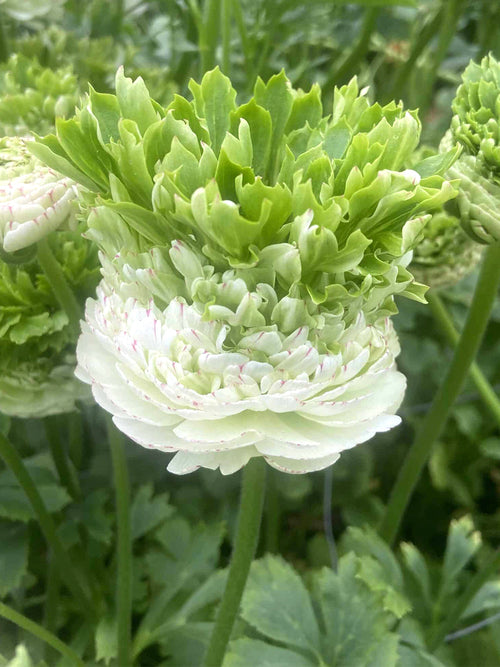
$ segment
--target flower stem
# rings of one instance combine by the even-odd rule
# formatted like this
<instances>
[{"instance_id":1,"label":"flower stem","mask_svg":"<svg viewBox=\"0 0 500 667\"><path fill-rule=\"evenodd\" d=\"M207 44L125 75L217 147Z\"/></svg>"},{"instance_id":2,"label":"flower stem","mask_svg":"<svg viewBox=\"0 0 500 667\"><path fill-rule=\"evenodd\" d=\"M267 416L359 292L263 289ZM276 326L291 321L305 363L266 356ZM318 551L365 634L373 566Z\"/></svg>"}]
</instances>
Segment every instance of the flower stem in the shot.
<instances>
[{"instance_id":1,"label":"flower stem","mask_svg":"<svg viewBox=\"0 0 500 667\"><path fill-rule=\"evenodd\" d=\"M281 518L281 513L280 500L277 487L277 483L275 471L273 469L268 475L266 492L265 515L265 551L268 553L279 553L279 533Z\"/></svg>"},{"instance_id":2,"label":"flower stem","mask_svg":"<svg viewBox=\"0 0 500 667\"><path fill-rule=\"evenodd\" d=\"M0 455L14 475L27 497L38 521L40 528L52 550L54 557L58 564L59 571L68 588L78 602L82 612L88 615L92 615L93 603L85 585L81 580L79 571L73 567L73 562L59 539L54 521L49 513L39 492L15 447L9 441L6 437L0 434Z\"/></svg>"},{"instance_id":3,"label":"flower stem","mask_svg":"<svg viewBox=\"0 0 500 667\"><path fill-rule=\"evenodd\" d=\"M35 622L4 604L0 601L0 616L15 624L25 630L29 632L46 643L51 646L61 654L70 660L72 665L76 667L85 667L84 663L79 657L68 645L64 643L56 636Z\"/></svg>"},{"instance_id":4,"label":"flower stem","mask_svg":"<svg viewBox=\"0 0 500 667\"><path fill-rule=\"evenodd\" d=\"M500 401L491 385L476 362L471 365L469 373L485 405L490 411L492 415L500 426ZM460 337L454 326L453 321L438 294L431 290L427 295L429 306L437 323L438 323L452 348L456 346Z\"/></svg>"},{"instance_id":5,"label":"flower stem","mask_svg":"<svg viewBox=\"0 0 500 667\"><path fill-rule=\"evenodd\" d=\"M106 422L114 475L118 533L117 546L117 590L116 601L118 624L118 654L117 659L120 667L129 667L131 663L131 627L132 605L132 549L130 515L130 490L128 470L123 444L123 437L117 430L109 417Z\"/></svg>"},{"instance_id":6,"label":"flower stem","mask_svg":"<svg viewBox=\"0 0 500 667\"><path fill-rule=\"evenodd\" d=\"M222 598L204 662L205 667L221 667L226 650L237 614L250 568L251 563L256 551L259 535L265 491L266 463L262 457L257 457L250 460L244 470L243 475L239 513L234 546L226 587Z\"/></svg>"},{"instance_id":7,"label":"flower stem","mask_svg":"<svg viewBox=\"0 0 500 667\"><path fill-rule=\"evenodd\" d=\"M500 566L500 549L497 549L490 558L486 565L475 574L465 591L447 613L445 621L439 626L429 639L428 646L431 651L435 651L443 642L448 634L455 629L461 618L472 600L481 588L498 569Z\"/></svg>"},{"instance_id":8,"label":"flower stem","mask_svg":"<svg viewBox=\"0 0 500 667\"><path fill-rule=\"evenodd\" d=\"M340 85L351 73L355 72L361 62L370 48L370 41L372 34L375 29L378 16L380 12L380 8L376 7L366 9L359 36L353 48L340 65L332 74L325 88L330 84Z\"/></svg>"},{"instance_id":9,"label":"flower stem","mask_svg":"<svg viewBox=\"0 0 500 667\"><path fill-rule=\"evenodd\" d=\"M69 324L75 335L78 335L80 331L80 319L82 315L82 310L73 292L67 282L62 269L52 252L47 237L38 242L38 261L60 305L67 314L69 320Z\"/></svg>"},{"instance_id":10,"label":"flower stem","mask_svg":"<svg viewBox=\"0 0 500 667\"><path fill-rule=\"evenodd\" d=\"M45 429L51 452L61 483L67 490L73 499L77 501L81 499L81 492L78 477L64 446L60 434L59 421L56 416L52 416L45 419Z\"/></svg>"},{"instance_id":11,"label":"flower stem","mask_svg":"<svg viewBox=\"0 0 500 667\"><path fill-rule=\"evenodd\" d=\"M199 43L199 47L201 55L201 75L211 69L215 66L215 55L220 31L221 3L222 0L205 0L203 16L203 23Z\"/></svg>"},{"instance_id":12,"label":"flower stem","mask_svg":"<svg viewBox=\"0 0 500 667\"><path fill-rule=\"evenodd\" d=\"M408 453L392 491L380 528L380 534L391 545L394 541L407 505L431 452L433 445L442 432L451 409L467 377L471 365L479 348L497 292L500 279L500 245L492 245L487 250L483 261L480 274L467 320L448 371L436 394L431 407Z\"/></svg>"},{"instance_id":13,"label":"flower stem","mask_svg":"<svg viewBox=\"0 0 500 667\"><path fill-rule=\"evenodd\" d=\"M231 63L230 59L231 49L231 28L232 0L222 0L222 9L223 13L222 20L222 69L225 74L230 77L230 67Z\"/></svg>"}]
</instances>

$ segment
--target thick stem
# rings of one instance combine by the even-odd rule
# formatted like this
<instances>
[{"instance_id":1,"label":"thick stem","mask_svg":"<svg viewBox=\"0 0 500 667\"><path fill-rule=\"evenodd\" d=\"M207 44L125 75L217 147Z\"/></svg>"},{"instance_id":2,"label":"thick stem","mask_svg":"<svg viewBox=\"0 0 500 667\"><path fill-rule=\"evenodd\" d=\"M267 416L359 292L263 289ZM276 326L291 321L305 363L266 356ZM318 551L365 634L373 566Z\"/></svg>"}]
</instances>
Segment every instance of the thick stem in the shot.
<instances>
[{"instance_id":1,"label":"thick stem","mask_svg":"<svg viewBox=\"0 0 500 667\"><path fill-rule=\"evenodd\" d=\"M430 650L435 651L444 641L446 637L451 631L455 629L461 618L472 600L485 583L493 576L500 567L500 548L492 556L486 565L475 574L465 591L447 613L445 621L439 626L429 639L428 644Z\"/></svg>"},{"instance_id":2,"label":"thick stem","mask_svg":"<svg viewBox=\"0 0 500 667\"><path fill-rule=\"evenodd\" d=\"M202 31L200 35L200 41L199 45L201 56L201 75L211 69L215 66L215 54L220 32L221 10L221 0L205 0Z\"/></svg>"},{"instance_id":3,"label":"thick stem","mask_svg":"<svg viewBox=\"0 0 500 667\"><path fill-rule=\"evenodd\" d=\"M467 320L448 371L436 394L431 407L408 453L394 486L380 529L381 536L390 544L394 542L403 516L414 489L427 462L434 444L442 432L451 409L462 388L480 345L497 292L500 279L500 245L489 246L484 258L473 301L468 314Z\"/></svg>"},{"instance_id":4,"label":"thick stem","mask_svg":"<svg viewBox=\"0 0 500 667\"><path fill-rule=\"evenodd\" d=\"M80 331L80 320L82 316L82 308L76 299L74 294L67 282L62 269L52 252L47 237L38 242L38 261L54 293L57 300L67 315L69 320L69 324L75 335L79 335Z\"/></svg>"},{"instance_id":5,"label":"thick stem","mask_svg":"<svg viewBox=\"0 0 500 667\"><path fill-rule=\"evenodd\" d=\"M107 431L111 454L114 476L117 517L117 590L116 601L118 624L118 666L125 667L131 666L131 627L132 605L132 547L130 517L130 490L128 470L123 444L123 437L116 429L112 422L111 418L107 418Z\"/></svg>"},{"instance_id":6,"label":"thick stem","mask_svg":"<svg viewBox=\"0 0 500 667\"><path fill-rule=\"evenodd\" d=\"M56 416L45 418L45 429L51 452L61 483L67 490L73 499L77 501L81 499L81 491L78 478L75 470L69 458L61 438L58 420Z\"/></svg>"},{"instance_id":7,"label":"thick stem","mask_svg":"<svg viewBox=\"0 0 500 667\"><path fill-rule=\"evenodd\" d=\"M85 585L81 580L79 570L73 567L73 562L59 539L54 521L46 508L37 488L17 451L4 435L0 434L0 455L17 480L27 497L38 521L40 528L52 550L54 558L57 562L60 574L69 589L78 603L83 615L92 616L93 603Z\"/></svg>"},{"instance_id":8,"label":"thick stem","mask_svg":"<svg viewBox=\"0 0 500 667\"><path fill-rule=\"evenodd\" d=\"M230 77L230 68L231 62L230 58L231 52L231 16L232 0L222 0L222 13L223 11L222 20L222 69L225 74Z\"/></svg>"},{"instance_id":9,"label":"thick stem","mask_svg":"<svg viewBox=\"0 0 500 667\"><path fill-rule=\"evenodd\" d=\"M370 46L370 39L374 30L375 30L377 18L380 12L380 8L367 8L364 17L358 40L351 51L331 76L328 83L333 84L340 85L346 77L355 72L368 51Z\"/></svg>"},{"instance_id":10,"label":"thick stem","mask_svg":"<svg viewBox=\"0 0 500 667\"><path fill-rule=\"evenodd\" d=\"M76 667L85 667L84 663L74 651L53 634L35 622L4 604L0 601L0 616L15 624L21 628L29 632L52 647L62 655L66 657Z\"/></svg>"},{"instance_id":11,"label":"thick stem","mask_svg":"<svg viewBox=\"0 0 500 667\"><path fill-rule=\"evenodd\" d=\"M8 60L10 51L7 37L7 33L5 29L4 20L4 14L0 8L0 62L4 62Z\"/></svg>"},{"instance_id":12,"label":"thick stem","mask_svg":"<svg viewBox=\"0 0 500 667\"><path fill-rule=\"evenodd\" d=\"M500 401L495 391L485 376L476 362L471 365L469 373L485 405L500 426ZM436 292L430 291L427 295L427 299L431 310L435 319L439 325L447 339L451 347L456 347L460 337L454 326L453 322L440 297Z\"/></svg>"},{"instance_id":13,"label":"thick stem","mask_svg":"<svg viewBox=\"0 0 500 667\"><path fill-rule=\"evenodd\" d=\"M265 491L266 464L263 458L257 457L249 462L245 468L243 475L240 506L235 541L226 587L222 598L204 662L205 667L221 667L226 650L237 614L249 572L251 563L256 551L259 535Z\"/></svg>"},{"instance_id":14,"label":"thick stem","mask_svg":"<svg viewBox=\"0 0 500 667\"><path fill-rule=\"evenodd\" d=\"M266 499L265 508L265 551L269 553L278 553L279 549L279 532L281 516L280 500L277 487L275 471L270 471L267 481Z\"/></svg>"}]
</instances>

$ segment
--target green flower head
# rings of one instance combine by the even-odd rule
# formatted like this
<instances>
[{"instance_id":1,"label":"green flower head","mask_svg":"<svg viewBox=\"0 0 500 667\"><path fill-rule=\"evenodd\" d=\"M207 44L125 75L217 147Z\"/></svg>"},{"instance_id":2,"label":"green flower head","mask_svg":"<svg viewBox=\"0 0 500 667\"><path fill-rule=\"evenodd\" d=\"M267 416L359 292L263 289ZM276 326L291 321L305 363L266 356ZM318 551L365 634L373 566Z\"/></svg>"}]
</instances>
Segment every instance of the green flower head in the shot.
<instances>
[{"instance_id":1,"label":"green flower head","mask_svg":"<svg viewBox=\"0 0 500 667\"><path fill-rule=\"evenodd\" d=\"M95 300L88 300L84 329L77 348L78 376L91 385L97 402L114 415L116 425L139 444L177 453L168 469L182 474L202 465L232 473L254 456L264 456L271 465L293 473L323 468L336 460L340 452L394 426L400 420L394 415L403 397L405 381L393 362L400 348L388 315L395 313L394 294L422 299L424 291L406 267L431 213L456 194L452 184L441 176L456 156L453 150L405 169L419 139L420 126L415 113L405 111L400 104L372 105L355 80L335 91L333 109L324 111L318 85L305 92L293 89L284 73L256 83L253 98L239 105L229 79L216 69L190 85L192 101L176 95L166 110L151 98L142 80L131 81L118 71L115 96L91 92L74 119L57 122L57 135L40 140L33 150L46 163L89 189L88 235L100 248L104 277Z\"/></svg>"},{"instance_id":2,"label":"green flower head","mask_svg":"<svg viewBox=\"0 0 500 667\"><path fill-rule=\"evenodd\" d=\"M464 152L450 170L450 176L460 179L458 202L463 226L466 232L478 243L488 244L500 242L500 64L491 54L483 58L480 65L471 62L462 75L463 82L458 89L452 106L454 114L451 125L451 135L443 140L443 144L448 144L450 140L457 140L464 146Z\"/></svg>"}]
</instances>

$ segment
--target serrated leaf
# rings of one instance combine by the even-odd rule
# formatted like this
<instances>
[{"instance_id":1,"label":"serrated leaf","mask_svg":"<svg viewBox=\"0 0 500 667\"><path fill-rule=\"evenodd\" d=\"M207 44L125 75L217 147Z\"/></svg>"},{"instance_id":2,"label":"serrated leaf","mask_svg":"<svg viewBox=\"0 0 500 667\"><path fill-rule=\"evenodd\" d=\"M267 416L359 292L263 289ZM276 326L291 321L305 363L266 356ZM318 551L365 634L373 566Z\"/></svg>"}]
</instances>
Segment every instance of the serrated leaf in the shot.
<instances>
[{"instance_id":1,"label":"serrated leaf","mask_svg":"<svg viewBox=\"0 0 500 667\"><path fill-rule=\"evenodd\" d=\"M23 575L26 573L28 557L28 534L25 526L10 522L0 521L0 597L3 597L20 585Z\"/></svg>"},{"instance_id":2,"label":"serrated leaf","mask_svg":"<svg viewBox=\"0 0 500 667\"><path fill-rule=\"evenodd\" d=\"M243 598L241 614L245 621L253 626L261 633L274 640L286 643L299 648L314 652L319 648L319 629L314 614L309 595L301 579L291 567L281 557L267 556L253 563Z\"/></svg>"},{"instance_id":3,"label":"serrated leaf","mask_svg":"<svg viewBox=\"0 0 500 667\"><path fill-rule=\"evenodd\" d=\"M359 561L351 552L339 560L338 574L326 568L313 576L313 597L318 603L326 633L322 657L325 663L332 667L344 667L344 665L369 665L376 656L380 642L386 641L387 635L391 635L387 628L387 613L383 611L379 595L371 591L358 577ZM397 663L390 659L383 667L391 667ZM387 648L392 647L392 641L388 640Z\"/></svg>"},{"instance_id":4,"label":"serrated leaf","mask_svg":"<svg viewBox=\"0 0 500 667\"><path fill-rule=\"evenodd\" d=\"M95 634L95 648L97 661L103 660L106 665L108 665L112 659L116 658L118 653L117 628L117 621L115 617L109 615L102 618L98 623Z\"/></svg>"},{"instance_id":5,"label":"serrated leaf","mask_svg":"<svg viewBox=\"0 0 500 667\"><path fill-rule=\"evenodd\" d=\"M135 121L142 135L149 126L159 120L159 116L153 105L147 88L141 76L134 81L124 75L123 67L119 67L116 76L116 89L117 97L121 112L124 118Z\"/></svg>"},{"instance_id":6,"label":"serrated leaf","mask_svg":"<svg viewBox=\"0 0 500 667\"><path fill-rule=\"evenodd\" d=\"M232 642L223 663L223 667L269 667L278 667L279 665L289 667L313 667L317 662L293 651L267 644L261 640L243 638Z\"/></svg>"},{"instance_id":7,"label":"serrated leaf","mask_svg":"<svg viewBox=\"0 0 500 667\"><path fill-rule=\"evenodd\" d=\"M450 525L442 570L442 575L440 591L440 596L444 597L452 593L457 588L457 577L469 562L481 545L481 535L475 530L473 522L470 516L465 516L457 520L452 520Z\"/></svg>"},{"instance_id":8,"label":"serrated leaf","mask_svg":"<svg viewBox=\"0 0 500 667\"><path fill-rule=\"evenodd\" d=\"M156 529L165 521L172 516L174 509L168 502L168 494L165 493L154 495L154 489L152 484L147 484L140 487L136 493L131 509L131 527L133 540L138 539L152 530Z\"/></svg>"},{"instance_id":9,"label":"serrated leaf","mask_svg":"<svg viewBox=\"0 0 500 667\"><path fill-rule=\"evenodd\" d=\"M191 80L189 87L194 97L195 105L198 116L205 117L210 139L211 147L217 155L230 125L230 114L235 108L236 91L232 87L230 79L223 75L218 67L204 75L200 85Z\"/></svg>"}]
</instances>

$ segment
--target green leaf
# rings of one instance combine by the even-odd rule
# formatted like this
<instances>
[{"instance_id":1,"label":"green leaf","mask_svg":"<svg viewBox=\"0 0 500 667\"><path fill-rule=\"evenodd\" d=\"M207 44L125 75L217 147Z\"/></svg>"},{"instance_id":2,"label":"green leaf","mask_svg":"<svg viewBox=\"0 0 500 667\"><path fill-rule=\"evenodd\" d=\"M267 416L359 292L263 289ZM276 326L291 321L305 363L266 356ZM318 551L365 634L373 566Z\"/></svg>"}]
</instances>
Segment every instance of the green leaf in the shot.
<instances>
[{"instance_id":1,"label":"green leaf","mask_svg":"<svg viewBox=\"0 0 500 667\"><path fill-rule=\"evenodd\" d=\"M347 665L373 665L380 649L380 643L383 642L385 656L382 664L386 667L392 667L397 663L391 648L394 642L386 637L392 635L387 628L388 616L382 607L380 597L369 589L359 578L359 562L352 552L340 559L337 573L325 568L313 577L313 596L319 605L324 626L326 630L326 637L322 656L325 663L332 667L343 667Z\"/></svg>"},{"instance_id":2,"label":"green leaf","mask_svg":"<svg viewBox=\"0 0 500 667\"><path fill-rule=\"evenodd\" d=\"M252 165L254 171L256 175L264 175L266 171L270 155L271 148L272 128L272 120L269 111L256 103L255 99L252 98L248 103L237 108L231 115L231 132L236 135L239 125L239 119L244 118L247 122L249 126L252 139L253 156Z\"/></svg>"},{"instance_id":3,"label":"green leaf","mask_svg":"<svg viewBox=\"0 0 500 667\"><path fill-rule=\"evenodd\" d=\"M120 107L116 96L108 94L98 93L90 85L90 98L91 110L97 120L101 141L106 144L119 139L118 123L120 119Z\"/></svg>"},{"instance_id":4,"label":"green leaf","mask_svg":"<svg viewBox=\"0 0 500 667\"><path fill-rule=\"evenodd\" d=\"M317 662L293 651L267 644L261 640L243 638L232 642L223 663L223 667L270 667L312 667L318 664Z\"/></svg>"},{"instance_id":5,"label":"green leaf","mask_svg":"<svg viewBox=\"0 0 500 667\"><path fill-rule=\"evenodd\" d=\"M189 87L193 94L197 115L206 119L212 149L218 155L221 145L230 126L230 114L235 108L236 91L232 87L230 79L224 75L218 68L204 74L201 84L191 81Z\"/></svg>"},{"instance_id":6,"label":"green leaf","mask_svg":"<svg viewBox=\"0 0 500 667\"><path fill-rule=\"evenodd\" d=\"M152 124L159 120L159 116L153 105L147 88L142 78L138 77L134 82L129 78L125 77L123 67L119 67L116 76L116 89L117 97L121 112L124 118L135 121L140 131L143 135L147 128Z\"/></svg>"},{"instance_id":7,"label":"green leaf","mask_svg":"<svg viewBox=\"0 0 500 667\"><path fill-rule=\"evenodd\" d=\"M133 540L138 539L153 530L157 528L165 521L172 516L174 509L168 502L168 494L165 493L154 496L154 491L152 483L141 486L137 491L131 507L131 527Z\"/></svg>"},{"instance_id":8,"label":"green leaf","mask_svg":"<svg viewBox=\"0 0 500 667\"><path fill-rule=\"evenodd\" d=\"M98 661L103 660L107 666L110 662L110 661L117 657L118 653L117 626L117 622L116 617L107 615L101 618L97 626L95 633L95 642L96 660Z\"/></svg>"},{"instance_id":9,"label":"green leaf","mask_svg":"<svg viewBox=\"0 0 500 667\"><path fill-rule=\"evenodd\" d=\"M285 134L288 134L294 130L301 129L306 123L312 128L316 127L319 123L323 114L323 108L321 100L321 89L318 84L313 84L309 92L305 93L299 91L293 102L290 114L285 129Z\"/></svg>"},{"instance_id":10,"label":"green leaf","mask_svg":"<svg viewBox=\"0 0 500 667\"><path fill-rule=\"evenodd\" d=\"M244 620L253 626L261 633L274 640L286 643L299 648L314 652L319 649L319 629L314 614L309 595L301 579L283 559L273 556L267 556L253 563L243 598L241 614Z\"/></svg>"},{"instance_id":11,"label":"green leaf","mask_svg":"<svg viewBox=\"0 0 500 667\"><path fill-rule=\"evenodd\" d=\"M465 516L459 519L451 521L449 530L442 571L442 576L440 594L443 598L448 595L450 595L457 589L457 577L463 570L480 547L481 543L481 537L479 532L475 531L473 522L470 516Z\"/></svg>"},{"instance_id":12,"label":"green leaf","mask_svg":"<svg viewBox=\"0 0 500 667\"><path fill-rule=\"evenodd\" d=\"M272 180L275 167L278 162L280 145L293 105L293 95L290 83L283 70L279 74L272 76L266 84L259 77L256 82L254 91L255 101L261 106L269 111L272 120L271 159L267 173L267 177Z\"/></svg>"},{"instance_id":13,"label":"green leaf","mask_svg":"<svg viewBox=\"0 0 500 667\"><path fill-rule=\"evenodd\" d=\"M19 586L27 570L28 558L28 534L25 526L10 522L0 521L0 597L5 596Z\"/></svg>"}]
</instances>

